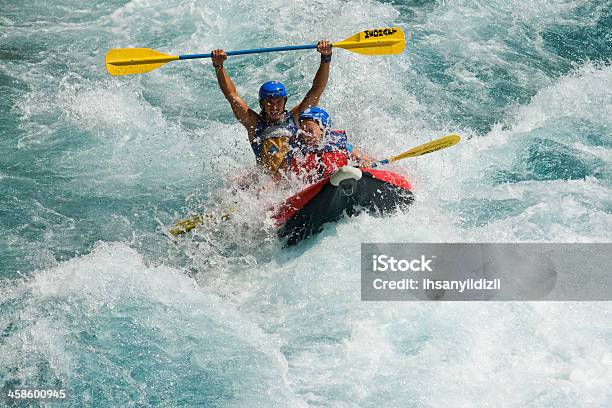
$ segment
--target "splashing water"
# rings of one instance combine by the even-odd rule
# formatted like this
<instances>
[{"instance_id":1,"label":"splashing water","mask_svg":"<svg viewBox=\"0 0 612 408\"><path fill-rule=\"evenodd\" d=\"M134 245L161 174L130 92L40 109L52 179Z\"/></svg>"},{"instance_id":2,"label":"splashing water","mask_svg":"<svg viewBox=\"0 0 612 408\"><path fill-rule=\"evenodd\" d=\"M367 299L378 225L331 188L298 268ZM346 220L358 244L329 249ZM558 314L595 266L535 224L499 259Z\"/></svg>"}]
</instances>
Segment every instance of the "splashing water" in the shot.
<instances>
[{"instance_id":1,"label":"splashing water","mask_svg":"<svg viewBox=\"0 0 612 408\"><path fill-rule=\"evenodd\" d=\"M327 406L366 407L502 406L507 407L609 406L612 402L612 336L610 303L380 303L359 301L360 242L444 242L483 241L610 242L612 227L611 165L612 161L612 4L608 1L354 1L302 2L118 1L83 4L64 0L52 3L4 4L0 24L0 142L4 153L0 158L0 374L2 386L66 387L71 394L67 406ZM235 120L218 87L209 61L174 62L145 75L111 78L103 71L103 55L109 48L140 46L174 54L309 43L322 38L340 40L367 27L399 25L409 34L406 52L400 56L366 57L340 50L334 51L330 82L321 101L339 127L349 130L353 144L377 156L386 157L453 131L464 136L454 148L399 162L392 170L409 176L417 200L410 210L384 219L364 215L329 226L315 238L294 249L282 249L264 212L287 193L270 191L256 200L246 192L231 194L232 177L250 170L255 164L243 129ZM289 86L289 104L296 104L310 86L319 59L312 50L231 58L225 64L246 102L256 108L256 91L262 82L278 78ZM239 209L229 222L216 219L184 240L171 241L160 231L191 212L210 210L215 214L230 207Z\"/></svg>"}]
</instances>

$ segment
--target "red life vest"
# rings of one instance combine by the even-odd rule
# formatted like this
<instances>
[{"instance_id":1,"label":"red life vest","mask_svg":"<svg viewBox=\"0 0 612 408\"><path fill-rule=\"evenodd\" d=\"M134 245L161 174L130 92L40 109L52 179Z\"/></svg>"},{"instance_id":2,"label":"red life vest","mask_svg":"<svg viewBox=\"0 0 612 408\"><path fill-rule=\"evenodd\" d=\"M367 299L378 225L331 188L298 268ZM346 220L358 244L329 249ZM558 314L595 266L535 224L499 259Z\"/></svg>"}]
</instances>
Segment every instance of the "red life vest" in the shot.
<instances>
[{"instance_id":1,"label":"red life vest","mask_svg":"<svg viewBox=\"0 0 612 408\"><path fill-rule=\"evenodd\" d=\"M303 159L299 160L294 156L291 162L291 170L297 175L305 181L309 183L313 183L334 173L340 168L348 164L348 152L344 151L329 151L331 152L315 153L308 153Z\"/></svg>"},{"instance_id":2,"label":"red life vest","mask_svg":"<svg viewBox=\"0 0 612 408\"><path fill-rule=\"evenodd\" d=\"M334 173L341 167L348 165L349 157L349 151L352 147L346 142L346 132L333 129L328 137L331 136L325 146L317 151L294 154L291 159L290 165L291 171L307 183L314 183Z\"/></svg>"}]
</instances>

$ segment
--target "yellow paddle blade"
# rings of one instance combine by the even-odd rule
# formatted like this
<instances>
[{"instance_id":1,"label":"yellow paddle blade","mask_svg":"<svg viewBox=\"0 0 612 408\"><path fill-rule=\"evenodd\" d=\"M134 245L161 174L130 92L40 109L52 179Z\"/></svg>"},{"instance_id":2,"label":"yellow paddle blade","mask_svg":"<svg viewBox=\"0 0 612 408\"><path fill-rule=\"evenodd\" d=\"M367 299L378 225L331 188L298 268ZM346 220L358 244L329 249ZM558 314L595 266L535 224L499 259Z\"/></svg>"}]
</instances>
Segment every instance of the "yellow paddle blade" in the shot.
<instances>
[{"instance_id":1,"label":"yellow paddle blade","mask_svg":"<svg viewBox=\"0 0 612 408\"><path fill-rule=\"evenodd\" d=\"M175 227L169 230L170 234L174 236L180 235L188 232L195 228L197 225L201 224L203 220L200 214L193 217L176 222Z\"/></svg>"},{"instance_id":2,"label":"yellow paddle blade","mask_svg":"<svg viewBox=\"0 0 612 408\"><path fill-rule=\"evenodd\" d=\"M394 162L405 158L423 155L443 149L452 146L456 144L461 140L460 136L455 134L451 134L416 147L410 150L393 157L388 162Z\"/></svg>"},{"instance_id":3,"label":"yellow paddle blade","mask_svg":"<svg viewBox=\"0 0 612 408\"><path fill-rule=\"evenodd\" d=\"M118 49L110 49L106 55L105 62L108 73L114 76L132 74L139 74L148 72L158 68L168 62L179 59L179 57L166 54L147 48L120 48Z\"/></svg>"},{"instance_id":4,"label":"yellow paddle blade","mask_svg":"<svg viewBox=\"0 0 612 408\"><path fill-rule=\"evenodd\" d=\"M405 40L403 31L396 26L391 28L385 28L362 31L340 42L333 43L332 46L341 48L361 54L368 55L385 55L398 54L402 53L405 47Z\"/></svg>"},{"instance_id":5,"label":"yellow paddle blade","mask_svg":"<svg viewBox=\"0 0 612 408\"><path fill-rule=\"evenodd\" d=\"M190 218L179 220L172 229L168 232L174 236L176 236L184 234L192 230L201 224L205 224L206 226L211 227L220 221L226 221L238 210L235 208L229 208L229 209L222 211L217 214L212 214L208 213L198 214Z\"/></svg>"}]
</instances>

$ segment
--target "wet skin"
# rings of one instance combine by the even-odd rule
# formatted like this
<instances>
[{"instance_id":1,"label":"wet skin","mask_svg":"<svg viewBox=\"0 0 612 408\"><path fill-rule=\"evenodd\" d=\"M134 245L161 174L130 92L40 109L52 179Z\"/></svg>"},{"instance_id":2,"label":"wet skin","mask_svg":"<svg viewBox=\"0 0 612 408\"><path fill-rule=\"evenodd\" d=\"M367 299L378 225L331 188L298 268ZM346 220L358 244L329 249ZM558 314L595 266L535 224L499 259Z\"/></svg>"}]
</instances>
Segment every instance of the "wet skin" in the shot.
<instances>
[{"instance_id":1,"label":"wet skin","mask_svg":"<svg viewBox=\"0 0 612 408\"><path fill-rule=\"evenodd\" d=\"M323 132L321 128L317 122L309 119L305 119L300 122L300 139L302 143L309 147L316 147L320 145L322 138Z\"/></svg>"},{"instance_id":2,"label":"wet skin","mask_svg":"<svg viewBox=\"0 0 612 408\"><path fill-rule=\"evenodd\" d=\"M265 98L261 101L261 105L267 122L276 122L281 121L284 117L284 112L285 108L286 98L282 97L273 97L269 98Z\"/></svg>"}]
</instances>

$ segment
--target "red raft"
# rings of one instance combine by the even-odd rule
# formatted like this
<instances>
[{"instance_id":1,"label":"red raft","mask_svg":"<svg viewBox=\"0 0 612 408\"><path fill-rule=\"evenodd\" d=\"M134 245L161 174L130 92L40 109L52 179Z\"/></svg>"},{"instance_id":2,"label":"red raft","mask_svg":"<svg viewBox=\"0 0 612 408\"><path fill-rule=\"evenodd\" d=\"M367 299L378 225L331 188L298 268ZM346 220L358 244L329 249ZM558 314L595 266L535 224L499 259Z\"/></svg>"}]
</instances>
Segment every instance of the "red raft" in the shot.
<instances>
[{"instance_id":1,"label":"red raft","mask_svg":"<svg viewBox=\"0 0 612 408\"><path fill-rule=\"evenodd\" d=\"M286 240L286 245L291 246L321 231L325 223L338 221L344 214L351 216L364 212L384 215L395 210L409 206L414 200L410 183L403 177L390 171L344 166L332 175L308 187L287 199L277 211L273 217L279 227L279 236Z\"/></svg>"}]
</instances>

